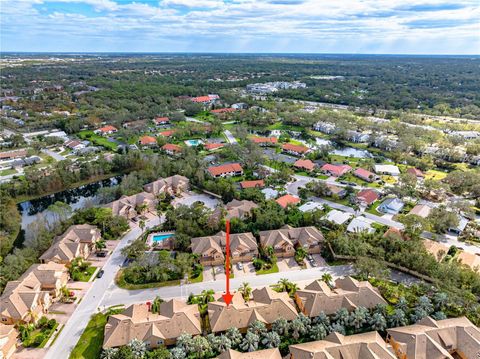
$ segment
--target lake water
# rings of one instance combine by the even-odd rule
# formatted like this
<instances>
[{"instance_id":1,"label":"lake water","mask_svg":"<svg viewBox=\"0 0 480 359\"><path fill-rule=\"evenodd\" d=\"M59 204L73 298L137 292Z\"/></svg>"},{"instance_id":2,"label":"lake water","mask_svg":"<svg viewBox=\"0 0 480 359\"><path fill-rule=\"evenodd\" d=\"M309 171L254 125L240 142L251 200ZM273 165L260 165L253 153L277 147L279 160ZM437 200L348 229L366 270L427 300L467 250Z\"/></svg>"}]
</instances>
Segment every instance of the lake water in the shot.
<instances>
[{"instance_id":1,"label":"lake water","mask_svg":"<svg viewBox=\"0 0 480 359\"><path fill-rule=\"evenodd\" d=\"M112 177L112 178L92 183L76 188L67 190L29 201L21 202L18 206L22 219L21 228L24 229L37 218L37 215L44 213L46 220L52 219L52 215L45 211L52 204L59 201L70 205L73 210L84 208L90 205L98 204L98 199L97 194L100 188L113 186L119 184L122 178L122 176Z\"/></svg>"},{"instance_id":2,"label":"lake water","mask_svg":"<svg viewBox=\"0 0 480 359\"><path fill-rule=\"evenodd\" d=\"M369 151L365 150L360 150L355 148L349 147L345 147L345 148L333 150L333 154L342 156L360 158L372 158L373 156Z\"/></svg>"}]
</instances>

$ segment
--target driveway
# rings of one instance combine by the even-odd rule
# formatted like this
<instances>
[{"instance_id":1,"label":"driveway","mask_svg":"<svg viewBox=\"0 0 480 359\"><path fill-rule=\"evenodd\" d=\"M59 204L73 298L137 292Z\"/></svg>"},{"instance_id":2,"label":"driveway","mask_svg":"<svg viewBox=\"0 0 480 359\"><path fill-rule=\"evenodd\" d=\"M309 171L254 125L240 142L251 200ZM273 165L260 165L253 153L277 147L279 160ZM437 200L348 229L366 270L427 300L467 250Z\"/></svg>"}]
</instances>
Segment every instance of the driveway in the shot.
<instances>
[{"instance_id":1,"label":"driveway","mask_svg":"<svg viewBox=\"0 0 480 359\"><path fill-rule=\"evenodd\" d=\"M215 198L206 194L189 193L185 193L183 197L180 198L176 198L171 204L175 207L182 205L190 206L194 203L198 201L203 202L206 207L211 209L215 209L219 202L218 199Z\"/></svg>"},{"instance_id":2,"label":"driveway","mask_svg":"<svg viewBox=\"0 0 480 359\"><path fill-rule=\"evenodd\" d=\"M297 262L295 261L294 257L289 257L291 258L284 258L278 261L277 264L280 272L292 271L301 269Z\"/></svg>"},{"instance_id":3,"label":"driveway","mask_svg":"<svg viewBox=\"0 0 480 359\"><path fill-rule=\"evenodd\" d=\"M57 161L61 161L66 160L66 158L58 153L55 152L48 149L43 149L40 151L48 155L53 158Z\"/></svg>"},{"instance_id":4,"label":"driveway","mask_svg":"<svg viewBox=\"0 0 480 359\"><path fill-rule=\"evenodd\" d=\"M214 280L213 276L212 267L210 266L204 266L203 273L203 282L209 282Z\"/></svg>"},{"instance_id":5,"label":"driveway","mask_svg":"<svg viewBox=\"0 0 480 359\"><path fill-rule=\"evenodd\" d=\"M312 256L317 267L322 267L327 266L327 264L324 258L319 254L313 254ZM314 267L313 267L308 259L306 259L304 260L307 269L314 268L316 268Z\"/></svg>"},{"instance_id":6,"label":"driveway","mask_svg":"<svg viewBox=\"0 0 480 359\"><path fill-rule=\"evenodd\" d=\"M239 270L236 264L232 266L233 268L234 277L237 278L247 277L256 275L256 272L254 267L252 263L245 262L244 261L242 270Z\"/></svg>"}]
</instances>

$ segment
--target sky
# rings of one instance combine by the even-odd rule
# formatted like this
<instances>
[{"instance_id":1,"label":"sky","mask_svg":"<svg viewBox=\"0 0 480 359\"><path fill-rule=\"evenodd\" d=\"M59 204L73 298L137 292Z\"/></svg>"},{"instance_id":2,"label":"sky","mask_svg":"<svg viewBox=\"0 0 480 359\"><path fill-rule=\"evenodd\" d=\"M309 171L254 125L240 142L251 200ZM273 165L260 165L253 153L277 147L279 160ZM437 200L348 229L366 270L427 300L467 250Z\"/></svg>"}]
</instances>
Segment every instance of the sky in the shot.
<instances>
[{"instance_id":1,"label":"sky","mask_svg":"<svg viewBox=\"0 0 480 359\"><path fill-rule=\"evenodd\" d=\"M211 52L234 53L342 53L387 54L480 54L480 0L258 0L13 0L0 0L0 51L52 52Z\"/></svg>"}]
</instances>

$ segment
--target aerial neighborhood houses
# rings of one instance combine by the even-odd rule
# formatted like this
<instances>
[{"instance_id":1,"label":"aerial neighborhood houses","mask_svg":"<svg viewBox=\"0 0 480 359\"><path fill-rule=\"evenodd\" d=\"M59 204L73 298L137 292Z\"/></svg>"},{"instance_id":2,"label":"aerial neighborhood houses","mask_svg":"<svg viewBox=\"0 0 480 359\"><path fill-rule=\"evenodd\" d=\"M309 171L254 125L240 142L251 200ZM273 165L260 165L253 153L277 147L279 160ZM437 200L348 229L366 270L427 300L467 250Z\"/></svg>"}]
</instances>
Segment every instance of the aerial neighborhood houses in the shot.
<instances>
[{"instance_id":1,"label":"aerial neighborhood houses","mask_svg":"<svg viewBox=\"0 0 480 359\"><path fill-rule=\"evenodd\" d=\"M378 206L377 210L384 213L389 214L393 214L393 215L397 214L402 210L405 205L405 203L401 200L397 198L389 198L385 200Z\"/></svg>"},{"instance_id":2,"label":"aerial neighborhood houses","mask_svg":"<svg viewBox=\"0 0 480 359\"><path fill-rule=\"evenodd\" d=\"M360 191L359 191L356 196L356 202L361 205L365 207L367 207L371 205L379 199L380 195L377 190L369 189L364 189Z\"/></svg>"},{"instance_id":3,"label":"aerial neighborhood houses","mask_svg":"<svg viewBox=\"0 0 480 359\"><path fill-rule=\"evenodd\" d=\"M340 177L344 175L352 170L352 166L346 165L324 164L321 169L325 174L336 177Z\"/></svg>"},{"instance_id":4,"label":"aerial neighborhood houses","mask_svg":"<svg viewBox=\"0 0 480 359\"><path fill-rule=\"evenodd\" d=\"M287 257L293 257L295 254L295 249L301 247L306 250L308 254L320 253L324 238L321 232L314 227L306 227L294 228L288 225L286 225L280 229L276 230L263 231L259 232L260 244L263 248L272 247L276 256L280 258Z\"/></svg>"},{"instance_id":5,"label":"aerial neighborhood houses","mask_svg":"<svg viewBox=\"0 0 480 359\"><path fill-rule=\"evenodd\" d=\"M94 251L95 243L101 239L101 234L99 229L95 226L87 224L81 225L73 225L61 236L53 243L47 251L40 256L41 263L53 262L63 264L69 264L76 258L80 257L84 259L88 258L90 254Z\"/></svg>"},{"instance_id":6,"label":"aerial neighborhood houses","mask_svg":"<svg viewBox=\"0 0 480 359\"><path fill-rule=\"evenodd\" d=\"M230 177L239 176L243 175L243 170L242 166L238 163L228 163L230 164L225 164L217 166L213 166L209 167L208 168L207 170L210 175L215 178L224 177Z\"/></svg>"},{"instance_id":7,"label":"aerial neighborhood houses","mask_svg":"<svg viewBox=\"0 0 480 359\"><path fill-rule=\"evenodd\" d=\"M173 156L182 153L182 147L178 145L174 144L166 144L161 147L161 149L167 154Z\"/></svg>"},{"instance_id":8,"label":"aerial neighborhood houses","mask_svg":"<svg viewBox=\"0 0 480 359\"><path fill-rule=\"evenodd\" d=\"M380 164L376 164L375 163L374 168L375 173L382 175L400 176L400 171L398 167L394 165L386 165Z\"/></svg>"},{"instance_id":9,"label":"aerial neighborhood houses","mask_svg":"<svg viewBox=\"0 0 480 359\"><path fill-rule=\"evenodd\" d=\"M253 143L257 144L264 147L269 146L273 146L277 144L278 143L278 139L275 137L254 137L251 139Z\"/></svg>"},{"instance_id":10,"label":"aerial neighborhood houses","mask_svg":"<svg viewBox=\"0 0 480 359\"><path fill-rule=\"evenodd\" d=\"M308 147L302 145L298 145L287 143L282 145L282 151L289 154L296 156L303 156L311 151Z\"/></svg>"},{"instance_id":11,"label":"aerial neighborhood houses","mask_svg":"<svg viewBox=\"0 0 480 359\"><path fill-rule=\"evenodd\" d=\"M362 168L357 168L353 173L353 175L367 182L371 182L375 181L379 179L379 176L369 171Z\"/></svg>"},{"instance_id":12,"label":"aerial neighborhood houses","mask_svg":"<svg viewBox=\"0 0 480 359\"><path fill-rule=\"evenodd\" d=\"M96 130L94 130L94 133L99 134L105 136L118 132L118 129L115 127L111 125L107 125L105 126L100 128Z\"/></svg>"},{"instance_id":13,"label":"aerial neighborhood houses","mask_svg":"<svg viewBox=\"0 0 480 359\"><path fill-rule=\"evenodd\" d=\"M53 262L49 262L45 264L34 264L17 280L8 282L0 299L1 309L0 316L2 324L12 324L34 322L47 312L50 307L60 296L61 288L65 286L69 279L68 269L63 265Z\"/></svg>"},{"instance_id":14,"label":"aerial neighborhood houses","mask_svg":"<svg viewBox=\"0 0 480 359\"><path fill-rule=\"evenodd\" d=\"M250 84L246 86L246 90L248 93L255 94L263 95L270 94L276 92L280 90L289 89L293 89L306 88L307 86L306 84L298 81L290 82L284 82L278 81L280 82L276 82L260 83Z\"/></svg>"}]
</instances>

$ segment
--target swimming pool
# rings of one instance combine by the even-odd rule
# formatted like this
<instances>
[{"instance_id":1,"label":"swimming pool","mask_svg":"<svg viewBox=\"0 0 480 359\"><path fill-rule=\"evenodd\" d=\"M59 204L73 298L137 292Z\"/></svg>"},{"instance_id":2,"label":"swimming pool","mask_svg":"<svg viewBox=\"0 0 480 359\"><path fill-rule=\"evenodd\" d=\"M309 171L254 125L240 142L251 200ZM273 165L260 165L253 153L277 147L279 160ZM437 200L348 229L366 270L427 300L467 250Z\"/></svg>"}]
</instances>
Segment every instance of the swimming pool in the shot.
<instances>
[{"instance_id":1,"label":"swimming pool","mask_svg":"<svg viewBox=\"0 0 480 359\"><path fill-rule=\"evenodd\" d=\"M175 234L171 233L168 233L170 234L157 234L152 236L152 241L155 243L160 242L172 237Z\"/></svg>"},{"instance_id":2,"label":"swimming pool","mask_svg":"<svg viewBox=\"0 0 480 359\"><path fill-rule=\"evenodd\" d=\"M203 142L202 140L195 139L193 140L186 140L185 143L189 146L197 146L204 143Z\"/></svg>"}]
</instances>

